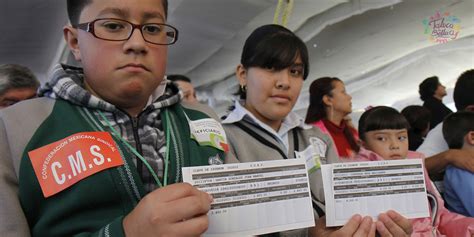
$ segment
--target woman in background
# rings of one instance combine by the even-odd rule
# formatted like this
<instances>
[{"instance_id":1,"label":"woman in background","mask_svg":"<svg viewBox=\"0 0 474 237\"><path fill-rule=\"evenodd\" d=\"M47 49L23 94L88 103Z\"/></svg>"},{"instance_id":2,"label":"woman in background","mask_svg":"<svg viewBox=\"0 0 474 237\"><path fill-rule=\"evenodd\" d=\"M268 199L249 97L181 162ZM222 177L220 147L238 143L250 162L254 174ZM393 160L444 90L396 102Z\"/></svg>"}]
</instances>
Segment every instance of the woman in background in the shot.
<instances>
[{"instance_id":1,"label":"woman in background","mask_svg":"<svg viewBox=\"0 0 474 237\"><path fill-rule=\"evenodd\" d=\"M352 111L352 98L346 91L344 83L340 79L333 77L325 77L314 80L311 84L309 90L310 96L310 104L307 112L305 121L307 124L311 124L319 128L324 132L330 134L337 148L337 151L340 158L352 158L359 150L357 130L350 126L345 119Z\"/></svg>"}]
</instances>

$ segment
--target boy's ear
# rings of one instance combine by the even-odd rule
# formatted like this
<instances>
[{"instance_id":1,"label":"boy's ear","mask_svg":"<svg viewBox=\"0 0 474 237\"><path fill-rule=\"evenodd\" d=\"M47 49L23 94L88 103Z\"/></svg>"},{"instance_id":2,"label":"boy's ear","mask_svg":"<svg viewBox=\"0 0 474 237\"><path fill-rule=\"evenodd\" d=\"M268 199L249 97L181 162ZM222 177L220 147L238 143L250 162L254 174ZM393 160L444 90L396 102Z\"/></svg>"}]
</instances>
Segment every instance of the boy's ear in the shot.
<instances>
[{"instance_id":1,"label":"boy's ear","mask_svg":"<svg viewBox=\"0 0 474 237\"><path fill-rule=\"evenodd\" d=\"M473 146L474 146L474 131L471 131L467 133L465 137L465 142L470 145Z\"/></svg>"},{"instance_id":2,"label":"boy's ear","mask_svg":"<svg viewBox=\"0 0 474 237\"><path fill-rule=\"evenodd\" d=\"M246 75L247 77L247 71L243 65L241 64L239 64L236 69L236 74L237 80L238 80L240 85L247 85L247 80Z\"/></svg>"},{"instance_id":3,"label":"boy's ear","mask_svg":"<svg viewBox=\"0 0 474 237\"><path fill-rule=\"evenodd\" d=\"M77 29L76 29L71 26L65 26L63 29L64 38L69 48L73 54L75 59L78 61L81 61L81 56L79 48L78 40L77 35Z\"/></svg>"},{"instance_id":4,"label":"boy's ear","mask_svg":"<svg viewBox=\"0 0 474 237\"><path fill-rule=\"evenodd\" d=\"M331 97L327 95L325 95L322 97L323 103L327 106L332 106Z\"/></svg>"}]
</instances>

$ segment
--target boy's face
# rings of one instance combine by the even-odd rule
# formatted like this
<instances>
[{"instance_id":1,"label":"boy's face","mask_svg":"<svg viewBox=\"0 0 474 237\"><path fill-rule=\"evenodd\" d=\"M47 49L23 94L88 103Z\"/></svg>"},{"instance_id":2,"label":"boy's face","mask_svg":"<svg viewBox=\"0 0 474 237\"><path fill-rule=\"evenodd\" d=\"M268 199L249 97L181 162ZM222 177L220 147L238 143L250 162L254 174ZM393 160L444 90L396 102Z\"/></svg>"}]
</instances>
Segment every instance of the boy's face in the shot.
<instances>
[{"instance_id":1,"label":"boy's face","mask_svg":"<svg viewBox=\"0 0 474 237\"><path fill-rule=\"evenodd\" d=\"M367 149L372 151L376 153L386 160L405 159L408 153L408 138L407 129L385 129L383 130L377 130L366 132L365 137L364 145Z\"/></svg>"},{"instance_id":2,"label":"boy's face","mask_svg":"<svg viewBox=\"0 0 474 237\"><path fill-rule=\"evenodd\" d=\"M108 41L96 38L89 32L66 27L65 34L70 35L72 39L66 39L77 60L81 61L84 68L86 88L93 94L125 110L135 106L144 106L150 96L163 79L165 73L167 56L167 45L156 45L145 42L139 29L135 29L130 39L123 41ZM161 0L93 0L91 4L87 5L81 13L79 23L87 23L99 18L113 18L126 20L135 24L154 23L165 23L165 14Z\"/></svg>"},{"instance_id":3,"label":"boy's face","mask_svg":"<svg viewBox=\"0 0 474 237\"><path fill-rule=\"evenodd\" d=\"M466 134L463 145L463 149L470 149L474 151L474 131L470 131Z\"/></svg>"}]
</instances>

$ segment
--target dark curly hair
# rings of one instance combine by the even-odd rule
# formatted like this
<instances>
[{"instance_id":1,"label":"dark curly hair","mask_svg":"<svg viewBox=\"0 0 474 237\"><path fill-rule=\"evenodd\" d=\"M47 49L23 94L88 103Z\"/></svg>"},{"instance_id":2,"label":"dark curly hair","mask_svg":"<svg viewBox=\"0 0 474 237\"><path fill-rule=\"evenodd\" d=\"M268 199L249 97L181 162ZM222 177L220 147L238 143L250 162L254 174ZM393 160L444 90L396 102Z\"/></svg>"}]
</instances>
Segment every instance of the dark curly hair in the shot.
<instances>
[{"instance_id":1,"label":"dark curly hair","mask_svg":"<svg viewBox=\"0 0 474 237\"><path fill-rule=\"evenodd\" d=\"M426 78L423 82L419 84L419 89L420 99L424 101L425 101L430 98L433 97L434 94L439 85L440 85L439 78L435 76L431 76L433 77Z\"/></svg>"}]
</instances>

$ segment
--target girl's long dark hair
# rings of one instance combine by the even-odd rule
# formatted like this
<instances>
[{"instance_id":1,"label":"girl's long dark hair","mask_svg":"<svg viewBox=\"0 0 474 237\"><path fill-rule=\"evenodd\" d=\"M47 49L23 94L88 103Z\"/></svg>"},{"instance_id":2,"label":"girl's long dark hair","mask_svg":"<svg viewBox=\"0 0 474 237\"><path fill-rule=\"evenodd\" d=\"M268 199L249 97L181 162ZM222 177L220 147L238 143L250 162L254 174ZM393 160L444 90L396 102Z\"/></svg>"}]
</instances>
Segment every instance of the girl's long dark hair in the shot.
<instances>
[{"instance_id":1,"label":"girl's long dark hair","mask_svg":"<svg viewBox=\"0 0 474 237\"><path fill-rule=\"evenodd\" d=\"M310 97L310 101L305 120L305 123L309 124L320 120L328 117L326 113L326 106L323 101L323 98L325 95L332 96L332 91L335 87L335 82L343 82L339 78L331 77L324 77L314 80L311 84L309 90Z\"/></svg>"}]
</instances>

